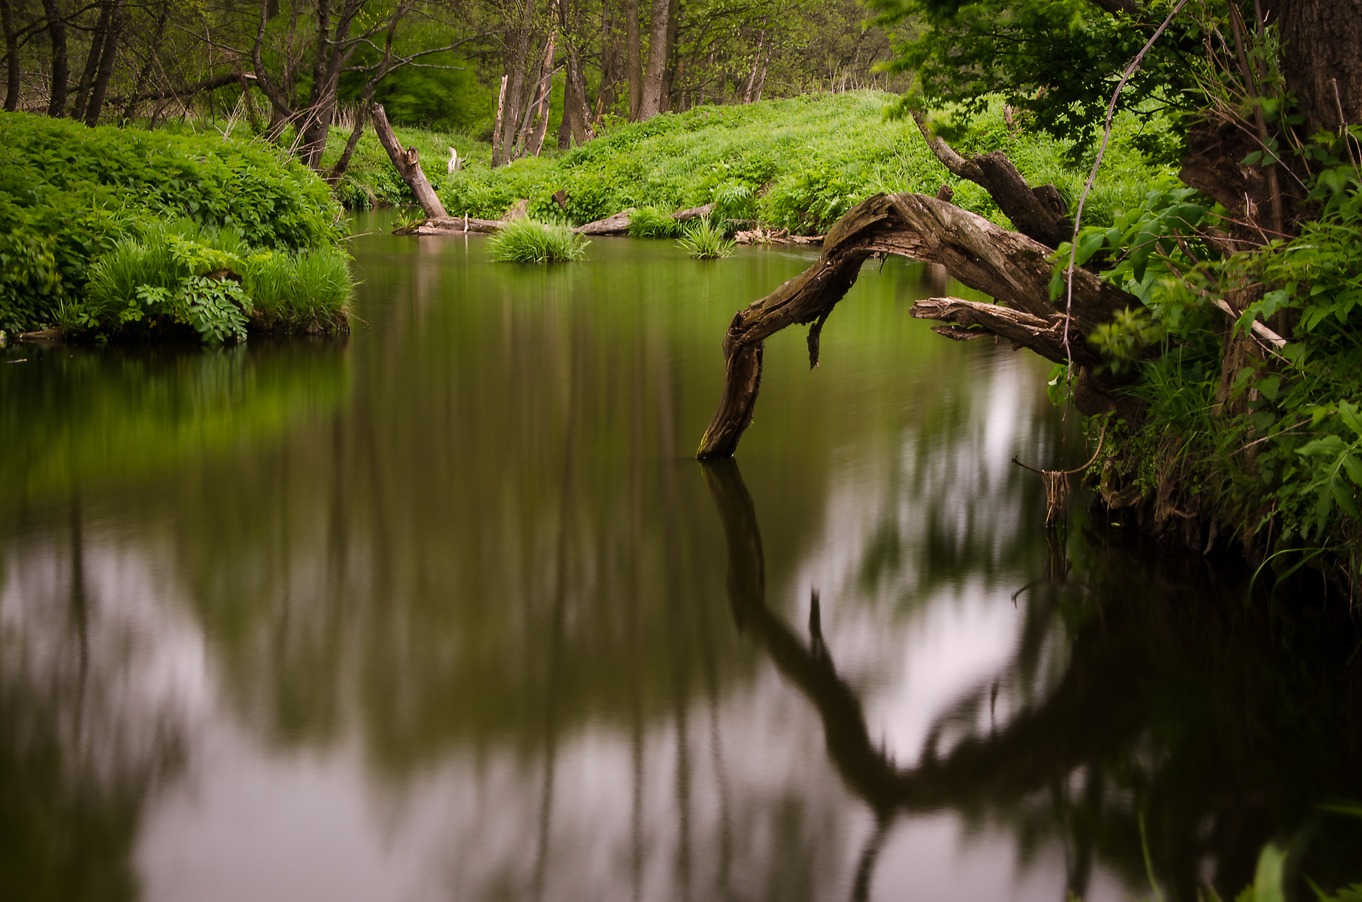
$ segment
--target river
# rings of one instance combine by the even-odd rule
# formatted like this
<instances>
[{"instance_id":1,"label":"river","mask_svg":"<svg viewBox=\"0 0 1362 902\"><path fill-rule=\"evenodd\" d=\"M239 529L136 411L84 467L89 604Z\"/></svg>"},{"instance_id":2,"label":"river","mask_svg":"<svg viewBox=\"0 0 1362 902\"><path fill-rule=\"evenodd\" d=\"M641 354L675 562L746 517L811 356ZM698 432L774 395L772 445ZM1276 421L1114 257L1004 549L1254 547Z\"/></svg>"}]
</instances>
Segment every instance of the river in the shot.
<instances>
[{"instance_id":1,"label":"river","mask_svg":"<svg viewBox=\"0 0 1362 902\"><path fill-rule=\"evenodd\" d=\"M9 345L0 356L0 898L12 900L318 900L1063 900L1192 899L1208 885L1230 899L1253 880L1260 859L1294 843L1293 867L1328 889L1362 878L1362 818L1320 806L1362 801L1362 696L1348 657L1355 639L1299 598L1290 617L1257 598L1242 567L1144 547L1130 526L1092 518L1077 494L1064 531L1047 533L1041 480L1011 461L1052 469L1080 466L1090 454L1076 423L1046 400L1047 363L989 342L951 343L908 315L912 299L941 290L920 265L874 260L823 330L821 367L810 372L801 330L771 340L757 414L734 463L702 466L691 457L721 393L721 334L734 311L805 268L813 254L786 248L743 248L725 261L694 262L670 243L597 239L582 263L543 268L488 263L484 238L392 238L381 215L362 217L352 244L359 286L348 340L260 341L219 351Z\"/></svg>"}]
</instances>

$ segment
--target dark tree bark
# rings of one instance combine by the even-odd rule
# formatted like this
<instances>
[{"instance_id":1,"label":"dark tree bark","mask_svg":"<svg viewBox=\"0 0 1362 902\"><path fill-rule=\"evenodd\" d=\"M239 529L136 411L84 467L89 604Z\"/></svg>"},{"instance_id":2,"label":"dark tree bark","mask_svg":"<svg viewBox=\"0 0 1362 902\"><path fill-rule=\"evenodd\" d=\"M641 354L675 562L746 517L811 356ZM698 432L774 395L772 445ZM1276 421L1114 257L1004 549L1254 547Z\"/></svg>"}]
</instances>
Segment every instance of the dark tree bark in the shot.
<instances>
[{"instance_id":1,"label":"dark tree bark","mask_svg":"<svg viewBox=\"0 0 1362 902\"><path fill-rule=\"evenodd\" d=\"M1343 125L1362 123L1362 56L1357 53L1362 44L1362 0L1269 0L1266 7L1277 14L1282 46L1282 68L1288 87L1296 95L1309 134L1321 131L1337 132Z\"/></svg>"},{"instance_id":2,"label":"dark tree bark","mask_svg":"<svg viewBox=\"0 0 1362 902\"><path fill-rule=\"evenodd\" d=\"M75 88L71 115L73 119L84 121L88 97L102 56L103 44L112 26L113 7L116 0L103 0L98 4L99 17L95 27L91 34L91 40L82 72Z\"/></svg>"},{"instance_id":3,"label":"dark tree bark","mask_svg":"<svg viewBox=\"0 0 1362 902\"><path fill-rule=\"evenodd\" d=\"M378 85L389 71L393 60L394 44L399 17L395 15L389 19L382 57L362 89L358 106L360 110L368 109ZM363 115L357 115L350 135L340 156L327 175L328 182L337 183L346 171L363 133L367 118Z\"/></svg>"},{"instance_id":4,"label":"dark tree bark","mask_svg":"<svg viewBox=\"0 0 1362 902\"><path fill-rule=\"evenodd\" d=\"M587 142L593 137L590 121L590 112L578 43L578 36L573 27L574 20L572 0L558 0L559 30L562 37L564 62L566 69L566 80L563 112L558 137L558 147L566 150L574 141L579 144Z\"/></svg>"},{"instance_id":5,"label":"dark tree bark","mask_svg":"<svg viewBox=\"0 0 1362 902\"><path fill-rule=\"evenodd\" d=\"M515 159L517 144L521 141L522 115L529 101L527 84L535 40L533 24L534 6L532 0L527 0L516 21L511 24L506 40L504 60L504 89L499 100L500 127L494 133L492 166L497 167Z\"/></svg>"},{"instance_id":6,"label":"dark tree bark","mask_svg":"<svg viewBox=\"0 0 1362 902\"><path fill-rule=\"evenodd\" d=\"M1072 238L1073 224L1067 215L1066 205L1057 189L1050 185L1032 188L1008 158L999 150L968 159L963 158L942 139L932 134L922 114L915 112L913 118L924 138L940 162L952 173L985 188L1003 212L1021 233L1052 248Z\"/></svg>"},{"instance_id":7,"label":"dark tree bark","mask_svg":"<svg viewBox=\"0 0 1362 902\"><path fill-rule=\"evenodd\" d=\"M104 35L100 41L100 55L93 82L91 86L84 117L85 124L92 126L97 125L103 109L118 52L119 43L125 20L125 0L113 0L112 8Z\"/></svg>"},{"instance_id":8,"label":"dark tree bark","mask_svg":"<svg viewBox=\"0 0 1362 902\"><path fill-rule=\"evenodd\" d=\"M533 99L527 113L525 153L531 156L539 156L547 133L552 89L552 80L556 70L554 64L556 56L558 32L558 12L559 0L549 0L548 19L549 23Z\"/></svg>"},{"instance_id":9,"label":"dark tree bark","mask_svg":"<svg viewBox=\"0 0 1362 902\"><path fill-rule=\"evenodd\" d=\"M303 119L301 154L302 161L314 170L320 170L322 157L325 150L331 122L337 107L340 77L345 66L357 47L359 42L350 34L354 21L364 7L364 0L343 0L338 9L333 7L330 0L318 0L316 44L312 84ZM393 16L400 16L402 7L400 3Z\"/></svg>"},{"instance_id":10,"label":"dark tree bark","mask_svg":"<svg viewBox=\"0 0 1362 902\"><path fill-rule=\"evenodd\" d=\"M676 34L678 6L677 0L653 0L647 65L644 73L641 99L637 119L643 121L651 118L667 109L669 81L668 74Z\"/></svg>"},{"instance_id":11,"label":"dark tree bark","mask_svg":"<svg viewBox=\"0 0 1362 902\"><path fill-rule=\"evenodd\" d=\"M641 35L638 0L625 0L626 36L626 74L629 96L629 113L631 120L639 120L642 106L643 90L643 73Z\"/></svg>"},{"instance_id":12,"label":"dark tree bark","mask_svg":"<svg viewBox=\"0 0 1362 902\"><path fill-rule=\"evenodd\" d=\"M51 85L47 115L58 118L64 113L68 94L69 66L65 20L56 0L43 0L43 8L46 18L46 24L50 45L51 71Z\"/></svg>"},{"instance_id":13,"label":"dark tree bark","mask_svg":"<svg viewBox=\"0 0 1362 902\"><path fill-rule=\"evenodd\" d=\"M874 196L848 212L827 235L819 262L735 316L723 340L726 368L724 395L698 450L701 460L733 456L742 433L751 422L760 385L764 340L791 324L811 325L808 340L811 367L817 365L821 330L834 308L854 282L864 261L874 254L894 254L945 266L959 281L997 299L1002 308L952 299L932 299L914 306L914 315L946 322L944 333L955 338L995 335L1054 360L1090 368L1101 362L1098 353L1086 343L1086 335L1137 300L1085 270L1074 271L1073 306L1067 310L1050 299L1051 248L1026 236L999 227L944 200L912 194ZM1080 410L1095 412L1111 402L1094 383L1095 394L1078 398Z\"/></svg>"},{"instance_id":14,"label":"dark tree bark","mask_svg":"<svg viewBox=\"0 0 1362 902\"><path fill-rule=\"evenodd\" d=\"M17 110L22 80L22 69L19 54L19 44L18 29L14 14L13 0L0 0L0 26L3 30L6 58L6 85L3 109L11 112Z\"/></svg>"}]
</instances>

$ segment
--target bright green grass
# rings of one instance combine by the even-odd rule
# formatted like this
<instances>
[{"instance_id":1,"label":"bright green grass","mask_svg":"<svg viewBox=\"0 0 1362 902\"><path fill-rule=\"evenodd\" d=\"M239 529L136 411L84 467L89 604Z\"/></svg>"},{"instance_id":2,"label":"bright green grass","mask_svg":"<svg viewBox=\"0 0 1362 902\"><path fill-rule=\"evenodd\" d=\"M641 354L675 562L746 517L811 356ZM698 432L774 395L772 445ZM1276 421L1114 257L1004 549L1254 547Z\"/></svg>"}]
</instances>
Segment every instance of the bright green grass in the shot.
<instances>
[{"instance_id":1,"label":"bright green grass","mask_svg":"<svg viewBox=\"0 0 1362 902\"><path fill-rule=\"evenodd\" d=\"M460 173L428 172L450 214L497 219L519 198L529 199L531 215L547 217L558 209L551 196L560 189L566 194L568 219L580 225L633 207L672 211L713 202L720 218L810 234L822 233L854 204L876 193L909 191L933 194L943 182L954 185L958 204L1002 222L1001 215L983 190L952 177L935 158L911 122L885 118L896 97L878 92L855 92L762 102L743 106L703 107L615 128L593 142L560 154L523 160L493 171L477 160ZM1054 183L1074 206L1087 173L1064 159L1063 148L1046 138L1004 127L1000 106L978 122L961 152L1004 149L1033 184ZM1128 133L1134 124L1123 120L1104 161L1102 178L1085 208L1086 222L1107 222L1115 211L1140 203L1153 170L1130 147Z\"/></svg>"},{"instance_id":2,"label":"bright green grass","mask_svg":"<svg viewBox=\"0 0 1362 902\"><path fill-rule=\"evenodd\" d=\"M631 237L660 239L680 237L684 232L684 224L679 222L672 216L671 211L665 211L655 207L641 207L632 211L629 218L628 233Z\"/></svg>"},{"instance_id":3,"label":"bright green grass","mask_svg":"<svg viewBox=\"0 0 1362 902\"><path fill-rule=\"evenodd\" d=\"M490 258L497 262L508 262L542 264L573 261L581 259L589 242L587 238L573 231L565 225L547 223L529 218L520 218L511 221L488 241Z\"/></svg>"},{"instance_id":4,"label":"bright green grass","mask_svg":"<svg viewBox=\"0 0 1362 902\"><path fill-rule=\"evenodd\" d=\"M730 256L737 243L728 236L722 227L716 226L709 218L702 218L688 226L678 243L692 257L698 259L714 259Z\"/></svg>"}]
</instances>

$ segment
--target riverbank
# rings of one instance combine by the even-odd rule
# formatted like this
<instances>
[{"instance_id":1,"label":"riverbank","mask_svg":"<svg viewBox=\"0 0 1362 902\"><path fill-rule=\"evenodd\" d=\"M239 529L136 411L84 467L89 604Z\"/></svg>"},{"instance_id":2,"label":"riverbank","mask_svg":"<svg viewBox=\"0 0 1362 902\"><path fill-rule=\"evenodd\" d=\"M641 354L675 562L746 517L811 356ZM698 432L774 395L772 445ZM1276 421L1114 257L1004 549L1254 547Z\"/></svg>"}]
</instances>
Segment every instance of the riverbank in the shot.
<instances>
[{"instance_id":1,"label":"riverbank","mask_svg":"<svg viewBox=\"0 0 1362 902\"><path fill-rule=\"evenodd\" d=\"M341 207L319 177L265 144L224 138L217 134L190 136L111 127L88 128L75 122L19 113L0 113L0 144L7 149L0 163L0 329L15 335L55 327L64 338L125 341L184 339L214 344L244 340L249 333L343 333L348 331L347 304L352 288Z\"/></svg>"},{"instance_id":2,"label":"riverbank","mask_svg":"<svg viewBox=\"0 0 1362 902\"><path fill-rule=\"evenodd\" d=\"M873 194L908 191L935 194L943 184L951 186L956 204L1001 222L1006 221L985 190L946 171L910 122L886 116L898 98L882 92L860 91L729 106L705 106L636 123L614 125L592 142L564 151L551 151L491 169L489 146L464 138L398 127L401 143L416 148L427 176L451 216L497 220L523 199L528 215L578 226L634 209L640 237L674 237L654 224L675 211L714 204L714 218L745 228L807 236L822 234L851 207ZM1058 143L1007 120L1000 102L962 135L957 148L963 153L1006 152L1035 184L1053 184L1071 205L1081 193L1084 173ZM1104 180L1088 200L1086 217L1099 224L1140 203L1150 182L1161 170L1136 153L1136 129L1122 121L1103 163ZM348 204L412 202L375 138L366 134L338 191ZM461 162L459 170L447 172L448 146L454 146Z\"/></svg>"}]
</instances>

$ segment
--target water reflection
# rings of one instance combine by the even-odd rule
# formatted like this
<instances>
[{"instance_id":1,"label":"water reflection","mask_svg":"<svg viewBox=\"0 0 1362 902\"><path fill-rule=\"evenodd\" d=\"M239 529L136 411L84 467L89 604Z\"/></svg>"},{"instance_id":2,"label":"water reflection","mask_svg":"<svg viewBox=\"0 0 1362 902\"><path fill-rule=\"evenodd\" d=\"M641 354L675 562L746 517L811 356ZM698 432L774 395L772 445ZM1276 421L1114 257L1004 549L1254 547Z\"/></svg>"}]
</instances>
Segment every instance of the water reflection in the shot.
<instances>
[{"instance_id":1,"label":"water reflection","mask_svg":"<svg viewBox=\"0 0 1362 902\"><path fill-rule=\"evenodd\" d=\"M688 456L719 392L719 336L734 307L806 265L800 257L746 249L717 267L698 265L667 243L598 243L589 263L548 272L491 266L479 241L413 242L375 236L358 243L361 324L343 349L261 349L226 355L48 355L41 370L0 369L0 418L31 433L0 456L1 767L0 824L25 836L28 865L3 884L80 898L65 870L86 861L113 896L152 900L543 899L1060 899L1078 889L1092 902L1148 895L1145 848L1169 897L1187 898L1208 878L1227 895L1247 882L1259 844L1310 821L1314 801L1354 793L1355 710L1335 658L1240 609L1238 592L1095 538L1078 520L1064 544L1043 533L1044 492L1009 459L1066 467L1085 455L1043 400L1043 366L990 346L943 343L906 314L924 274L900 264L864 276L823 333L823 367L809 374L800 334L770 342L760 418L743 442L743 469L700 469ZM1332 823L1310 847L1313 876L1347 875L1345 837ZM58 749L62 777L42 775Z\"/></svg>"},{"instance_id":2,"label":"water reflection","mask_svg":"<svg viewBox=\"0 0 1362 902\"><path fill-rule=\"evenodd\" d=\"M1134 887L1152 859L1153 877L1175 898L1200 898L1205 886L1230 894L1252 883L1258 852L1284 830L1310 831L1318 820L1318 784L1302 795L1303 786L1324 775L1339 797L1355 797L1362 785L1348 760L1329 742L1317 745L1308 739L1316 730L1344 728L1334 736L1356 745L1359 723L1331 724L1330 701L1302 719L1263 703L1274 694L1340 702L1334 675L1316 671L1302 680L1250 624L1225 622L1193 601L1189 587L1200 581L1185 572L1150 596L1130 598L1099 580L1105 598L1079 600L1101 611L1069 611L1068 661L1053 688L1034 691L1035 663L1060 607L1076 602L1055 592L1065 581L1051 562L1047 579L1035 588L1043 600L1027 606L1014 661L938 717L912 766L904 766L871 735L858 692L841 676L822 631L818 591L810 597L807 641L767 606L764 557L755 508L735 461L702 464L728 543L728 595L734 623L764 649L777 668L813 704L822 722L828 756L845 785L868 805L875 821L859 859L851 899L869 899L876 863L896 820L951 809L974 821L1013 821L1023 847L1062 844L1066 856L1066 893L1080 898L1088 892L1095 862L1118 869ZM1356 876L1356 863L1333 870L1358 849L1355 825L1335 823L1314 850L1314 874L1332 873L1336 885ZM1267 719L1299 739L1280 760L1273 753ZM1206 707L1172 695L1202 694ZM1113 572L1131 573L1130 561Z\"/></svg>"},{"instance_id":3,"label":"water reflection","mask_svg":"<svg viewBox=\"0 0 1362 902\"><path fill-rule=\"evenodd\" d=\"M183 738L172 686L174 663L148 630L150 610L133 611L110 595L107 549L88 542L79 493L71 500L66 519L47 540L23 540L7 554L0 591L0 823L0 884L7 898L30 900L135 900L140 894L132 853L154 798L181 773ZM136 590L147 586L147 573L123 573L118 588Z\"/></svg>"}]
</instances>

